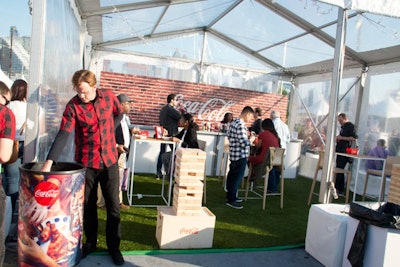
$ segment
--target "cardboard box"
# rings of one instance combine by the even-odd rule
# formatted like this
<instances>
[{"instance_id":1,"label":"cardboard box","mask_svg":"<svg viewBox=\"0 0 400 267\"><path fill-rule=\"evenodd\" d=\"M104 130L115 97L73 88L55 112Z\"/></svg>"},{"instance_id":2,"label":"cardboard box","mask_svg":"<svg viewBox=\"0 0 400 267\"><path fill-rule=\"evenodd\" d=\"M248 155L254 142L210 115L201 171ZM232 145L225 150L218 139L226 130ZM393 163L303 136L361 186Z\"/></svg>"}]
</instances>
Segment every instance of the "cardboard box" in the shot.
<instances>
[{"instance_id":1,"label":"cardboard box","mask_svg":"<svg viewBox=\"0 0 400 267\"><path fill-rule=\"evenodd\" d=\"M180 249L203 248L211 248L212 246L216 218L214 214L205 207L201 208L202 211L199 216L176 216L173 211L172 207L158 207L158 212L156 234L156 238L161 249Z\"/></svg>"}]
</instances>

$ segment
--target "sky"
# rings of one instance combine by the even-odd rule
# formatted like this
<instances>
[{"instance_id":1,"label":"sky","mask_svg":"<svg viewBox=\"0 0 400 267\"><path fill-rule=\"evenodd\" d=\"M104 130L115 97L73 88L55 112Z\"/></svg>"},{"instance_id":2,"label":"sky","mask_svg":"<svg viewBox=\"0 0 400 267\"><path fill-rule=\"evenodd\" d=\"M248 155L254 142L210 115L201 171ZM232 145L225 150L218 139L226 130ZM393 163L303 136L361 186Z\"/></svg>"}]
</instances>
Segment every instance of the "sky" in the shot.
<instances>
[{"instance_id":1,"label":"sky","mask_svg":"<svg viewBox=\"0 0 400 267\"><path fill-rule=\"evenodd\" d=\"M24 36L31 36L31 23L32 17L29 12L28 0L0 0L0 37L10 36L10 27L15 25L21 37Z\"/></svg>"}]
</instances>

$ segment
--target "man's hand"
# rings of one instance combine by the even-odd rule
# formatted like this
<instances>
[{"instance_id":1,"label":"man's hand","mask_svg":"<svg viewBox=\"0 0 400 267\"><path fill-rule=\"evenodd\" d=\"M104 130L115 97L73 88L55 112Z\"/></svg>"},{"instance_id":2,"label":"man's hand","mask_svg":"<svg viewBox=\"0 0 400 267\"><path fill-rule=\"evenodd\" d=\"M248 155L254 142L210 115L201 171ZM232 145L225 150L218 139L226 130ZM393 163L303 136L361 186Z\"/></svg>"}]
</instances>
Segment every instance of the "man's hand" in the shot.
<instances>
[{"instance_id":1,"label":"man's hand","mask_svg":"<svg viewBox=\"0 0 400 267\"><path fill-rule=\"evenodd\" d=\"M128 149L123 145L118 144L117 149L120 154L125 153L129 152L128 151Z\"/></svg>"}]
</instances>

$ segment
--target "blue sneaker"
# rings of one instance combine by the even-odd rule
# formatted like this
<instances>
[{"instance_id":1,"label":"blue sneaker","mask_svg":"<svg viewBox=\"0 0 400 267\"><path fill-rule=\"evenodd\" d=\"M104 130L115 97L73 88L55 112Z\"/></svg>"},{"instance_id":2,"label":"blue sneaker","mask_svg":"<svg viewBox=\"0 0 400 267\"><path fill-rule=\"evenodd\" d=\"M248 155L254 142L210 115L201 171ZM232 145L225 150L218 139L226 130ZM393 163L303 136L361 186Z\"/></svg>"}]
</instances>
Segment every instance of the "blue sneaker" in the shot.
<instances>
[{"instance_id":1,"label":"blue sneaker","mask_svg":"<svg viewBox=\"0 0 400 267\"><path fill-rule=\"evenodd\" d=\"M241 209L244 207L242 206L236 202L226 202L226 205L235 209Z\"/></svg>"}]
</instances>

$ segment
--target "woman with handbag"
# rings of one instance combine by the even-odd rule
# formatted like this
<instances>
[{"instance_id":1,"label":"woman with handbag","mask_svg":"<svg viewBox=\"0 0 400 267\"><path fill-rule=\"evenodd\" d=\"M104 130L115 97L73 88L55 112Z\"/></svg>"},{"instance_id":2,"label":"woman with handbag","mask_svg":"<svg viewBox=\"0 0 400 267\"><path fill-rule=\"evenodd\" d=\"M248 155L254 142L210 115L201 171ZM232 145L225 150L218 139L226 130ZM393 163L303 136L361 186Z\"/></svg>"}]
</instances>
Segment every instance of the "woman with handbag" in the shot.
<instances>
[{"instance_id":1,"label":"woman with handbag","mask_svg":"<svg viewBox=\"0 0 400 267\"><path fill-rule=\"evenodd\" d=\"M7 106L14 113L16 122L16 128L15 141L18 142L18 157L13 163L9 163L4 165L4 173L3 184L7 195L11 197L12 208L12 212L15 213L17 209L16 202L18 198L19 186L19 179L20 175L19 171L19 167L22 163L23 159L24 137L24 132L26 124L27 99L27 82L21 79L19 79L14 81L13 85L11 87L11 100ZM7 241L17 241L17 232L15 226L10 232Z\"/></svg>"}]
</instances>

